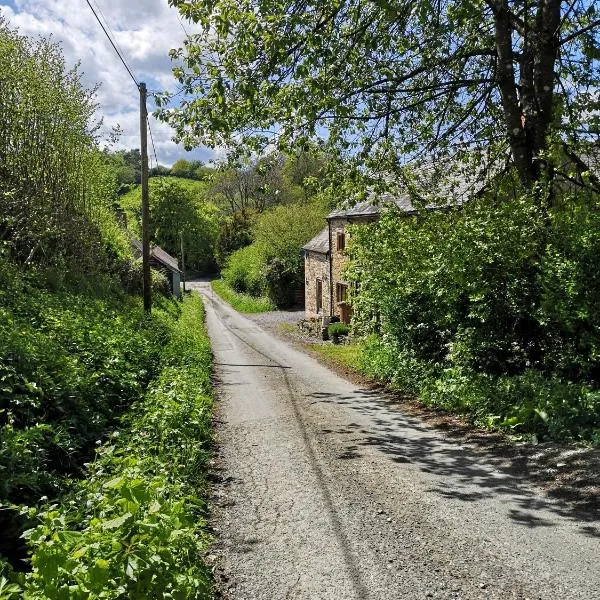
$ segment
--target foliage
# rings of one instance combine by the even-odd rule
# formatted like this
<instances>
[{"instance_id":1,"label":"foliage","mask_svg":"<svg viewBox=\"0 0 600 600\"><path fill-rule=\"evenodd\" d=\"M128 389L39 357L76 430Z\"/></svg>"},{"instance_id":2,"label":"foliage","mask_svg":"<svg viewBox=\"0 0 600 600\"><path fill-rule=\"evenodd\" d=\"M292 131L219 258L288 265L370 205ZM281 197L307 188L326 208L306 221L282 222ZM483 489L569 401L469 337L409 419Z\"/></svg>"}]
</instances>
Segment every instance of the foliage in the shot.
<instances>
[{"instance_id":1,"label":"foliage","mask_svg":"<svg viewBox=\"0 0 600 600\"><path fill-rule=\"evenodd\" d=\"M180 232L183 232L186 267L203 272L209 272L215 268L215 249L219 232L220 217L216 206L207 200L206 183L175 177L156 177L149 180L149 192L152 232L152 241L160 246L172 256L181 258L180 241ZM139 186L134 188L120 198L119 202L127 217L128 228L137 237L141 237L141 190Z\"/></svg>"},{"instance_id":2,"label":"foliage","mask_svg":"<svg viewBox=\"0 0 600 600\"><path fill-rule=\"evenodd\" d=\"M218 209L199 195L195 195L187 188L170 178L160 178L153 191L151 203L152 219L152 239L171 255L181 257L181 240L183 240L186 267L202 272L213 271L215 264L214 254L218 230Z\"/></svg>"},{"instance_id":3,"label":"foliage","mask_svg":"<svg viewBox=\"0 0 600 600\"><path fill-rule=\"evenodd\" d=\"M210 178L213 173L212 169L206 166L200 161L188 161L184 159L178 159L173 165L170 170L170 175L176 177L192 179L200 181L205 181Z\"/></svg>"},{"instance_id":4,"label":"foliage","mask_svg":"<svg viewBox=\"0 0 600 600\"><path fill-rule=\"evenodd\" d=\"M258 217L254 230L254 241L251 245L236 251L230 255L222 272L224 278L234 290L256 296L267 295L279 308L294 304L296 290L301 287L303 279L303 266L301 247L315 235L323 227L326 208L322 202L315 200L306 204L279 205L267 210Z\"/></svg>"},{"instance_id":5,"label":"foliage","mask_svg":"<svg viewBox=\"0 0 600 600\"><path fill-rule=\"evenodd\" d=\"M487 151L490 145L503 157L509 149L524 184L540 178L547 148L547 135L558 125L562 141L589 140L598 132L597 95L600 23L597 6L587 0L537 0L463 1L402 0L363 2L359 0L289 0L276 4L268 0L169 0L184 16L199 24L201 33L171 55L179 61L173 71L179 82L195 94L176 110L165 108L161 116L175 127L179 138L189 147L200 144L223 145L236 141L262 148L270 142L282 147L292 144L300 147L316 138L378 171L397 167L399 157L410 157L422 152L454 153L474 144Z\"/></svg>"},{"instance_id":6,"label":"foliage","mask_svg":"<svg viewBox=\"0 0 600 600\"><path fill-rule=\"evenodd\" d=\"M258 297L243 293L237 292L224 280L214 280L210 283L212 288L221 298L227 302L236 310L243 313L258 313L271 311L277 308L270 299L264 296Z\"/></svg>"},{"instance_id":7,"label":"foliage","mask_svg":"<svg viewBox=\"0 0 600 600\"><path fill-rule=\"evenodd\" d=\"M209 573L202 565L202 554L209 540L205 531L204 502L196 496L203 487L203 471L210 441L211 407L210 391L211 351L204 329L202 304L198 296L185 299L182 314L160 359L161 371L142 399L134 404L120 431L116 431L99 449L86 477L60 505L49 505L40 510L29 510L29 517L40 523L26 532L25 537L32 550L32 572L25 578L25 597L30 599L89 598L130 598L165 597L193 599L211 598Z\"/></svg>"},{"instance_id":8,"label":"foliage","mask_svg":"<svg viewBox=\"0 0 600 600\"><path fill-rule=\"evenodd\" d=\"M141 156L139 148L126 151L122 150L112 153L104 152L112 163L116 175L119 188L119 193L125 193L132 185L140 183L141 177Z\"/></svg>"},{"instance_id":9,"label":"foliage","mask_svg":"<svg viewBox=\"0 0 600 600\"><path fill-rule=\"evenodd\" d=\"M120 282L124 291L130 294L141 296L143 291L143 263L141 257L137 259L128 261L122 266L120 273ZM167 276L161 271L151 268L151 287L153 294L157 294L169 298L172 294Z\"/></svg>"},{"instance_id":10,"label":"foliage","mask_svg":"<svg viewBox=\"0 0 600 600\"><path fill-rule=\"evenodd\" d=\"M264 295L265 287L263 277L263 270L265 266L265 259L262 249L259 245L253 244L236 251L230 255L227 261L226 266L222 271L223 278L227 283L235 292L248 294L257 297Z\"/></svg>"},{"instance_id":11,"label":"foliage","mask_svg":"<svg viewBox=\"0 0 600 600\"><path fill-rule=\"evenodd\" d=\"M596 197L555 192L550 209L539 208L538 195L520 191L509 176L499 190L464 206L460 211L431 211L410 218L395 210L386 210L377 224L352 228L349 250L352 260L348 276L360 286L360 292L352 300L356 328L370 336L363 362L369 372L431 403L471 414L479 422L557 437L568 435L590 437L599 426L596 389L600 383L598 367L600 277L591 265L600 248Z\"/></svg>"},{"instance_id":12,"label":"foliage","mask_svg":"<svg viewBox=\"0 0 600 600\"><path fill-rule=\"evenodd\" d=\"M124 295L115 283L102 279L98 280L99 295L90 295L94 288L89 282L83 293L70 291L66 284L53 291L41 288L45 281L45 273L39 270L24 277L9 261L0 261L0 369L0 504L37 504L42 496L55 499L68 488L70 478L80 476L83 463L92 459L96 444L140 395L156 372L160 352L177 308L176 303L156 300L156 308L151 320L144 314L140 301ZM11 511L0 510L0 527L4 533L0 551L15 562L22 551L16 547L19 530L25 524Z\"/></svg>"},{"instance_id":13,"label":"foliage","mask_svg":"<svg viewBox=\"0 0 600 600\"><path fill-rule=\"evenodd\" d=\"M222 268L226 263L227 257L235 251L247 246L252 243L252 239L253 213L237 211L230 215L226 215L221 218L219 232L216 243L215 258L218 265Z\"/></svg>"},{"instance_id":14,"label":"foliage","mask_svg":"<svg viewBox=\"0 0 600 600\"><path fill-rule=\"evenodd\" d=\"M116 178L109 161L97 148L95 137L96 132L94 91L82 87L80 70L67 68L60 48L54 42L41 38L33 42L18 35L0 18L0 85L2 92L0 99L0 239L7 243L13 258L22 264L41 263L63 270L74 265L83 271L102 270L110 266L111 261L127 252L127 244L117 225L113 205L116 195Z\"/></svg>"},{"instance_id":15,"label":"foliage","mask_svg":"<svg viewBox=\"0 0 600 600\"><path fill-rule=\"evenodd\" d=\"M350 331L349 325L340 322L336 322L330 324L327 329L330 337L336 337L347 336Z\"/></svg>"}]
</instances>

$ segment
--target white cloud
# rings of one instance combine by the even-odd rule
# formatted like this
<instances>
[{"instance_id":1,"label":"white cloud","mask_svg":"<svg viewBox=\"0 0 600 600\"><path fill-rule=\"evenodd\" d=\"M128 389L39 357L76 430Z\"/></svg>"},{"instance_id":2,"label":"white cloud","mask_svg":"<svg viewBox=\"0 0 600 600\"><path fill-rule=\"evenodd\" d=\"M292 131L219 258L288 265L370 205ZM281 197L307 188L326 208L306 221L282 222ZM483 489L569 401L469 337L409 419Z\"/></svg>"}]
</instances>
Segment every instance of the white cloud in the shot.
<instances>
[{"instance_id":1,"label":"white cloud","mask_svg":"<svg viewBox=\"0 0 600 600\"><path fill-rule=\"evenodd\" d=\"M51 35L61 43L68 64L81 63L84 83L90 87L101 83L98 93L99 111L108 129L118 123L123 131L119 146L126 148L139 147L139 97L134 84L94 17L85 0L0 0L0 10L12 27L18 28L21 34L29 36ZM177 85L170 73L173 66L168 54L171 48L181 46L185 35L175 9L168 6L167 0L90 0L95 9L98 5L105 17L126 60L138 81L145 81L150 90L174 89ZM150 118L160 164L170 165L178 158L209 160L214 155L210 150L202 148L189 153L171 141L172 133L169 127ZM185 23L186 30L193 31L193 25ZM149 101L149 111L153 107Z\"/></svg>"}]
</instances>

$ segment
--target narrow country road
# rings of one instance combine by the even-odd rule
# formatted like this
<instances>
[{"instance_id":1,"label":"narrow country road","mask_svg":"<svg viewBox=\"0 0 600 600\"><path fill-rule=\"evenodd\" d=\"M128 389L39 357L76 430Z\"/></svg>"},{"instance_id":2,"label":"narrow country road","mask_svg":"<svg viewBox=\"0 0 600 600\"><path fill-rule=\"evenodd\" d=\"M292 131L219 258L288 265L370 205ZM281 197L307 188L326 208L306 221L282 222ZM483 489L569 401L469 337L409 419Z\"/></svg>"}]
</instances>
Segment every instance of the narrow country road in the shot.
<instances>
[{"instance_id":1,"label":"narrow country road","mask_svg":"<svg viewBox=\"0 0 600 600\"><path fill-rule=\"evenodd\" d=\"M469 446L446 440L443 435L414 418L393 410L380 395L359 388L265 331L227 306L202 283L193 284L205 297L208 329L213 345L219 389L217 437L223 482L217 488L216 526L221 537L217 547L230 582L229 596L236 600L268 600L301 599L321 600L453 598L469 599L600 599L600 534L596 523L581 523L567 509L544 498L524 480L497 470Z\"/></svg>"}]
</instances>

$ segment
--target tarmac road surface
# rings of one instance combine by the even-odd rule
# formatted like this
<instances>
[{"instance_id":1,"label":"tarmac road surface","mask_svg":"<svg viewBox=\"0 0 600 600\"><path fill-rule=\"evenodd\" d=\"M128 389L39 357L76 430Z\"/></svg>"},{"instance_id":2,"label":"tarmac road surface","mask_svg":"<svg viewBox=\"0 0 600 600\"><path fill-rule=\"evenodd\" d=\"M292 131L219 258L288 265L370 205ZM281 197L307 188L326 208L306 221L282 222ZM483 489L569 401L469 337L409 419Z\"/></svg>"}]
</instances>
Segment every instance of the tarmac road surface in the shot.
<instances>
[{"instance_id":1,"label":"tarmac road surface","mask_svg":"<svg viewBox=\"0 0 600 600\"><path fill-rule=\"evenodd\" d=\"M548 500L521 476L499 471L471 447L451 441L416 418L401 414L377 393L361 389L270 334L229 307L204 283L191 283L204 296L218 379L217 437L221 482L216 487L215 527L221 537L214 549L228 578L226 594L234 600L279 600L428 599L600 599L600 532L597 522L583 522L566 507Z\"/></svg>"}]
</instances>

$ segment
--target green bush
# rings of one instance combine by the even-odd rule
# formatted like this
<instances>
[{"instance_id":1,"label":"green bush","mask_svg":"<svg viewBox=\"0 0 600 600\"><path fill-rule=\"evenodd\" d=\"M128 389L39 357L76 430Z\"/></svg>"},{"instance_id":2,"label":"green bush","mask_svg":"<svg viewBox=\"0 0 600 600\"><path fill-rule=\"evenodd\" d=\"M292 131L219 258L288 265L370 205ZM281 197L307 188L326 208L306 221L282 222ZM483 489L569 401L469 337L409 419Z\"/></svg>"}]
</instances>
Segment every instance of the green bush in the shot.
<instances>
[{"instance_id":1,"label":"green bush","mask_svg":"<svg viewBox=\"0 0 600 600\"><path fill-rule=\"evenodd\" d=\"M70 482L82 475L83 464L93 458L97 441L105 438L134 401L142 395L149 381L157 374L161 349L169 338L169 330L179 310L177 303L158 299L152 318L145 316L140 300L126 296L115 287L106 289L103 296L90 296L63 289L51 291L38 288L39 282L46 279L43 270L24 275L13 265L0 259L0 425L0 504L5 506L0 512L0 528L4 534L0 544L0 553L14 562L24 556L16 541L26 522L6 507L15 504L37 505L44 496L56 501L71 486Z\"/></svg>"},{"instance_id":2,"label":"green bush","mask_svg":"<svg viewBox=\"0 0 600 600\"><path fill-rule=\"evenodd\" d=\"M264 291L278 307L288 307L294 304L297 290L301 288L304 280L304 265L301 248L325 226L325 217L327 213L327 206L322 202L314 200L311 202L276 206L262 214L256 225L254 233L254 245L261 249L263 260L262 278Z\"/></svg>"},{"instance_id":3,"label":"green bush","mask_svg":"<svg viewBox=\"0 0 600 600\"><path fill-rule=\"evenodd\" d=\"M552 203L538 194L522 192L508 177L495 192L467 204L459 211L422 211L416 219L394 210L385 210L377 224L352 227L348 251L352 259L346 277L360 285L360 293L352 299L354 328L369 338L363 360L368 372L422 398L426 402L471 415L477 422L555 438L575 437L591 440L600 426L595 396L600 383L600 277L595 266L600 249L600 225L597 196L555 194Z\"/></svg>"},{"instance_id":4,"label":"green bush","mask_svg":"<svg viewBox=\"0 0 600 600\"><path fill-rule=\"evenodd\" d=\"M239 249L229 256L225 267L222 271L223 278L232 289L237 292L259 297L264 294L264 289L263 270L266 264L264 254L261 247L253 244L252 245Z\"/></svg>"},{"instance_id":5,"label":"green bush","mask_svg":"<svg viewBox=\"0 0 600 600\"><path fill-rule=\"evenodd\" d=\"M235 251L230 255L222 272L223 278L234 291L258 297L267 295L276 307L288 307L294 304L297 290L301 288L304 276L301 247L325 225L326 206L320 201L304 204L293 204L277 206L266 211L260 215L254 228L254 243Z\"/></svg>"},{"instance_id":6,"label":"green bush","mask_svg":"<svg viewBox=\"0 0 600 600\"><path fill-rule=\"evenodd\" d=\"M350 331L350 327L346 324L338 322L334 322L336 323L331 323L328 327L328 333L330 337L337 336L347 336Z\"/></svg>"},{"instance_id":7,"label":"green bush","mask_svg":"<svg viewBox=\"0 0 600 600\"><path fill-rule=\"evenodd\" d=\"M116 173L105 155L99 149L96 141L98 130L95 94L83 86L81 73L78 67L70 68L66 63L59 45L50 39L41 38L29 39L10 29L4 18L0 17L0 70L2 74L0 154L3 158L0 173L0 239L9 244L12 258L21 264L42 263L62 271L78 268L85 272L102 271L110 267L111 260L129 253L127 242L120 229L113 208L117 187Z\"/></svg>"}]
</instances>

